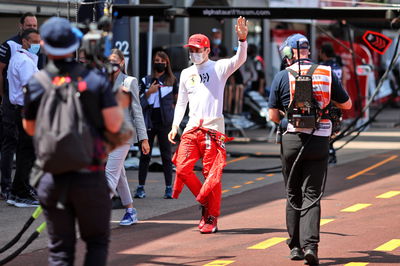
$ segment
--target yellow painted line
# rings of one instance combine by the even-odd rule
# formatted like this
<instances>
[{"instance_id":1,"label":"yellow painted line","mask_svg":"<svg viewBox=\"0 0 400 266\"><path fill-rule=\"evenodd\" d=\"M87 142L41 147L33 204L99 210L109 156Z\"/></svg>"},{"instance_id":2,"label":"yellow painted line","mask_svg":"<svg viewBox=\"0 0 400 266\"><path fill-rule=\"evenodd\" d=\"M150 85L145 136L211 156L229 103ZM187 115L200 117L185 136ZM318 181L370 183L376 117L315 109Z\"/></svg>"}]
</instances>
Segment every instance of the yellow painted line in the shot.
<instances>
[{"instance_id":1,"label":"yellow painted line","mask_svg":"<svg viewBox=\"0 0 400 266\"><path fill-rule=\"evenodd\" d=\"M245 184L251 184L255 182L253 181L249 181L247 182L243 183Z\"/></svg>"},{"instance_id":2,"label":"yellow painted line","mask_svg":"<svg viewBox=\"0 0 400 266\"><path fill-rule=\"evenodd\" d=\"M320 222L320 226L324 225L331 222L335 220L336 219L321 219Z\"/></svg>"},{"instance_id":3,"label":"yellow painted line","mask_svg":"<svg viewBox=\"0 0 400 266\"><path fill-rule=\"evenodd\" d=\"M380 246L373 250L378 251L392 251L400 247L400 239L393 239Z\"/></svg>"},{"instance_id":4,"label":"yellow painted line","mask_svg":"<svg viewBox=\"0 0 400 266\"><path fill-rule=\"evenodd\" d=\"M400 191L390 191L385 193L384 193L380 195L376 196L376 198L380 198L385 199L390 198L396 196L400 194Z\"/></svg>"},{"instance_id":5,"label":"yellow painted line","mask_svg":"<svg viewBox=\"0 0 400 266\"><path fill-rule=\"evenodd\" d=\"M344 265L345 266L364 266L369 264L370 263L358 262L351 262Z\"/></svg>"},{"instance_id":6,"label":"yellow painted line","mask_svg":"<svg viewBox=\"0 0 400 266\"><path fill-rule=\"evenodd\" d=\"M213 261L204 265L205 266L223 266L228 265L235 262L236 261L228 260L216 260L214 261Z\"/></svg>"},{"instance_id":7,"label":"yellow painted line","mask_svg":"<svg viewBox=\"0 0 400 266\"><path fill-rule=\"evenodd\" d=\"M369 167L350 176L346 177L347 180L350 180L355 178L365 173L382 165L397 158L398 156L396 155L394 155L384 160Z\"/></svg>"},{"instance_id":8,"label":"yellow painted line","mask_svg":"<svg viewBox=\"0 0 400 266\"><path fill-rule=\"evenodd\" d=\"M227 165L238 161L244 160L250 157L248 156L242 156L237 158L226 162Z\"/></svg>"},{"instance_id":9,"label":"yellow painted line","mask_svg":"<svg viewBox=\"0 0 400 266\"><path fill-rule=\"evenodd\" d=\"M265 179L265 177L259 177L254 180L256 180L260 181Z\"/></svg>"},{"instance_id":10,"label":"yellow painted line","mask_svg":"<svg viewBox=\"0 0 400 266\"><path fill-rule=\"evenodd\" d=\"M241 185L236 185L238 186L234 186L231 188L236 189L242 187Z\"/></svg>"},{"instance_id":11,"label":"yellow painted line","mask_svg":"<svg viewBox=\"0 0 400 266\"><path fill-rule=\"evenodd\" d=\"M341 210L341 212L356 212L360 210L370 206L371 205L373 204L364 204L358 203L360 204L356 204Z\"/></svg>"},{"instance_id":12,"label":"yellow painted line","mask_svg":"<svg viewBox=\"0 0 400 266\"><path fill-rule=\"evenodd\" d=\"M266 175L270 177L276 175L274 174L268 174Z\"/></svg>"},{"instance_id":13,"label":"yellow painted line","mask_svg":"<svg viewBox=\"0 0 400 266\"><path fill-rule=\"evenodd\" d=\"M222 193L225 193L230 191L228 188L227 190L223 190Z\"/></svg>"},{"instance_id":14,"label":"yellow painted line","mask_svg":"<svg viewBox=\"0 0 400 266\"><path fill-rule=\"evenodd\" d=\"M248 249L266 249L282 242L286 240L288 238L282 237L273 237L257 244L247 248Z\"/></svg>"}]
</instances>

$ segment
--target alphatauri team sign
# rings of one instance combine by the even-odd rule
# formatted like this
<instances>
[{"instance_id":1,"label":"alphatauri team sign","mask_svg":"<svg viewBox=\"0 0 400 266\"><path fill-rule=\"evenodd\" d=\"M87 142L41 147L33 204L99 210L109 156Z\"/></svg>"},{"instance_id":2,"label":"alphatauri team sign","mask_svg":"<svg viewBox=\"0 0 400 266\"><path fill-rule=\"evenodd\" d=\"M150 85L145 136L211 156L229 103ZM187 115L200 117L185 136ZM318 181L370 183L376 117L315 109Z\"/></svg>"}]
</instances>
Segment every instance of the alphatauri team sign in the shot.
<instances>
[{"instance_id":1,"label":"alphatauri team sign","mask_svg":"<svg viewBox=\"0 0 400 266\"><path fill-rule=\"evenodd\" d=\"M201 6L187 7L174 7L171 5L142 4L138 5L118 4L112 4L112 13L114 17L119 17L126 16L130 17L134 16L145 17L151 16L164 17L197 17L236 18L239 16L243 16L247 18L270 19L322 19L327 20L331 19L335 20L340 19L367 19L374 18L386 19L387 10L389 9L393 12L394 16L399 16L400 12L397 8L384 8L386 9L352 7L346 8L323 7L319 8L307 7L273 7L269 8L261 7L228 7L224 6L220 7Z\"/></svg>"},{"instance_id":2,"label":"alphatauri team sign","mask_svg":"<svg viewBox=\"0 0 400 266\"><path fill-rule=\"evenodd\" d=\"M267 17L271 16L271 12L269 10L255 9L214 9L208 8L202 10L202 15L205 16L223 16L228 17L232 16L237 17L237 16L250 17L256 16L257 17L262 17L267 16Z\"/></svg>"},{"instance_id":3,"label":"alphatauri team sign","mask_svg":"<svg viewBox=\"0 0 400 266\"><path fill-rule=\"evenodd\" d=\"M286 7L274 7L270 8L254 7L225 7L196 6L186 8L186 15L190 17L233 17L243 16L247 18L276 19L283 19L287 18L296 19L336 19L340 18L344 19L365 18L385 18L385 14L386 10L372 9L362 9L350 8L346 9L322 8L304 8L298 7L294 8Z\"/></svg>"}]
</instances>

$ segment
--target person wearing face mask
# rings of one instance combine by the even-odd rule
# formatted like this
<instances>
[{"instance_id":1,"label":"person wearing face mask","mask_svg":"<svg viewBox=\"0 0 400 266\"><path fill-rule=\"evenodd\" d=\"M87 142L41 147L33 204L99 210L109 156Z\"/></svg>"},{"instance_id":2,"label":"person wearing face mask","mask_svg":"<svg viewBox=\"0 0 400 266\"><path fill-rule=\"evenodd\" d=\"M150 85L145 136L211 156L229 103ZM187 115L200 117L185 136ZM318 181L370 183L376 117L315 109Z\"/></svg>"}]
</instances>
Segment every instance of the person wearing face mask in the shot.
<instances>
[{"instance_id":1,"label":"person wearing face mask","mask_svg":"<svg viewBox=\"0 0 400 266\"><path fill-rule=\"evenodd\" d=\"M137 216L136 209L133 208L133 202L128 183L124 163L125 159L129 151L131 145L135 142L139 142L143 154L148 154L150 150L146 130L140 105L138 84L136 78L127 75L123 72L125 67L124 54L118 49L112 49L111 54L108 59L113 66L113 72L112 76L113 86L113 92L116 93L121 88L127 93L131 95L132 101L130 107L124 109L124 118L126 123L132 123L137 135L124 145L122 145L112 151L108 155L105 172L108 183L111 190L111 197L118 192L121 199L122 205L126 208L126 212L120 222L120 225L125 226L131 225L137 222Z\"/></svg>"},{"instance_id":2,"label":"person wearing face mask","mask_svg":"<svg viewBox=\"0 0 400 266\"><path fill-rule=\"evenodd\" d=\"M174 156L173 161L176 166L176 175L172 197L177 199L185 183L202 206L202 214L198 228L201 233L214 233L218 230L217 225L217 219L220 214L222 169L226 164L225 142L230 139L224 135L223 98L226 81L247 59L247 44L246 40L248 31L247 22L244 17L239 17L235 26L238 39L238 49L236 55L231 58L215 61L209 60L210 46L209 40L205 35L195 34L190 37L188 43L185 47L189 47L190 57L194 64L182 71L180 79L179 90L172 128L168 136L173 144L188 103L189 103L189 120L182 136L180 144ZM204 183L202 184L193 171L195 162L202 157L203 167Z\"/></svg>"},{"instance_id":3,"label":"person wearing face mask","mask_svg":"<svg viewBox=\"0 0 400 266\"><path fill-rule=\"evenodd\" d=\"M151 149L153 146L154 138L157 136L161 154L166 188L165 187L164 199L172 199L172 151L171 144L168 140L168 134L171 128L174 110L174 100L177 93L177 81L172 71L168 55L162 51L157 51L153 58L153 69L152 74L142 78L140 84L141 90L140 97ZM144 187L151 158L151 152L148 154L141 154L139 166L139 185L136 190L134 198L146 198Z\"/></svg>"},{"instance_id":4,"label":"person wearing face mask","mask_svg":"<svg viewBox=\"0 0 400 266\"><path fill-rule=\"evenodd\" d=\"M11 189L11 193L13 196L13 205L17 207L36 207L39 203L30 193L31 188L29 184L29 176L35 160L35 154L32 139L24 130L22 126L22 110L24 106L24 95L23 91L24 87L29 81L34 73L38 71L37 64L38 58L37 54L40 49L40 36L38 31L34 29L27 29L21 34L22 42L22 47L16 50L16 53L12 56L9 64L7 73L9 89L9 100L15 112L15 123L17 127L18 133L16 155L16 170Z\"/></svg>"},{"instance_id":5,"label":"person wearing face mask","mask_svg":"<svg viewBox=\"0 0 400 266\"><path fill-rule=\"evenodd\" d=\"M17 126L15 123L15 107L10 103L8 95L8 88L7 71L11 58L22 45L22 40L21 35L24 30L31 29L37 29L37 20L34 14L27 12L22 15L19 20L19 32L0 45L0 95L2 98L1 106L2 110L2 115L0 129L1 159L0 167L1 171L1 191L0 198L7 200L10 200L9 204L14 204L13 196L10 194L13 159L17 144ZM38 67L40 70L44 64L44 56L39 54ZM31 192L32 196L36 196L36 192L32 188Z\"/></svg>"},{"instance_id":6,"label":"person wearing face mask","mask_svg":"<svg viewBox=\"0 0 400 266\"><path fill-rule=\"evenodd\" d=\"M212 37L211 48L209 56L212 60L217 60L223 58L225 58L227 55L227 51L226 47L222 45L222 32L221 30L217 28L213 28L212 31Z\"/></svg>"}]
</instances>

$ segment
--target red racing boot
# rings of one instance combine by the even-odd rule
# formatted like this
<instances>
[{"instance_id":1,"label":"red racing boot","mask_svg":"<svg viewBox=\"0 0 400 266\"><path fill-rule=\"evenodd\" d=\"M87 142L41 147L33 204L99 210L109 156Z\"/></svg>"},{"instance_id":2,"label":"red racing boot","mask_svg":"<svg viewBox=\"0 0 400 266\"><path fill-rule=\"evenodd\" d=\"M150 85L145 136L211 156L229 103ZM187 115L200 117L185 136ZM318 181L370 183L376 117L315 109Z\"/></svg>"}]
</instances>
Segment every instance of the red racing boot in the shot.
<instances>
[{"instance_id":1,"label":"red racing boot","mask_svg":"<svg viewBox=\"0 0 400 266\"><path fill-rule=\"evenodd\" d=\"M206 220L208 216L208 208L204 205L200 205L201 211L202 216L201 217L198 227L200 229L202 229L206 222Z\"/></svg>"},{"instance_id":2,"label":"red racing boot","mask_svg":"<svg viewBox=\"0 0 400 266\"><path fill-rule=\"evenodd\" d=\"M200 230L201 233L203 234L207 234L216 233L218 231L217 222L217 217L216 217L209 215L204 225Z\"/></svg>"}]
</instances>

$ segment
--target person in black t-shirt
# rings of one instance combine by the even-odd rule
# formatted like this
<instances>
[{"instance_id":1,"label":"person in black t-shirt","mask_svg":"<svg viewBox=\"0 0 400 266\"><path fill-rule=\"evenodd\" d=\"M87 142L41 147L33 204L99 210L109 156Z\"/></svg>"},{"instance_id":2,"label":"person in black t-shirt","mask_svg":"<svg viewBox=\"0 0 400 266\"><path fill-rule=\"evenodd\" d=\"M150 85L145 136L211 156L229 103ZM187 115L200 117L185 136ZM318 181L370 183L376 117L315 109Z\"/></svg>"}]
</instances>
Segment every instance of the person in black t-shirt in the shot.
<instances>
[{"instance_id":1,"label":"person in black t-shirt","mask_svg":"<svg viewBox=\"0 0 400 266\"><path fill-rule=\"evenodd\" d=\"M107 184L104 170L105 150L104 143L101 137L103 128L113 133L120 131L123 118L122 106L128 106L124 94L119 94L118 104L112 92L112 86L106 76L98 70L89 70L74 60L74 53L79 46L79 39L73 31L69 21L63 18L53 17L44 23L40 29L41 34L44 41L44 48L50 60L44 71L51 77L55 72L57 76L68 76L74 81L79 81L82 106L94 139L93 147L94 153L92 164L80 170L56 175L45 174L41 179L38 186L38 196L46 219L49 237L49 265L73 265L76 240L75 221L79 224L80 235L87 246L84 265L106 266L110 229L111 202L109 196L110 191ZM25 97L25 108L23 124L26 131L29 135L35 135L36 117L44 89L33 76L27 87Z\"/></svg>"}]
</instances>

